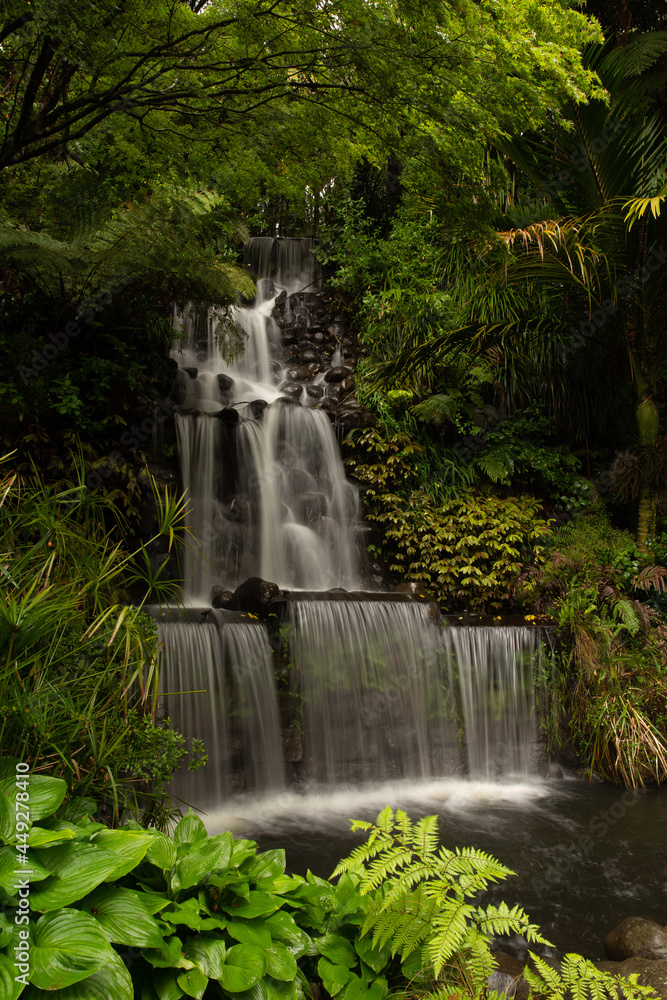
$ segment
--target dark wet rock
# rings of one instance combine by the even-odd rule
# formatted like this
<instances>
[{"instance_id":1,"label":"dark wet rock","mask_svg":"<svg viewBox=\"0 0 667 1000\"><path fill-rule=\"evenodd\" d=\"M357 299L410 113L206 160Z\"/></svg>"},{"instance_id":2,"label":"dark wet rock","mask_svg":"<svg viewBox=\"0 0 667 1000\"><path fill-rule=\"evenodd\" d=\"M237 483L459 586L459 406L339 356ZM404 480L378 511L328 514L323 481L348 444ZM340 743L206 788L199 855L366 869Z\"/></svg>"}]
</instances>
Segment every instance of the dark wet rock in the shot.
<instances>
[{"instance_id":1,"label":"dark wet rock","mask_svg":"<svg viewBox=\"0 0 667 1000\"><path fill-rule=\"evenodd\" d=\"M346 377L339 383L342 390L348 392L354 390L356 384L354 378L350 377Z\"/></svg>"},{"instance_id":2,"label":"dark wet rock","mask_svg":"<svg viewBox=\"0 0 667 1000\"><path fill-rule=\"evenodd\" d=\"M328 397L323 397L320 401L315 408L323 410L327 412L332 412L335 408L335 402Z\"/></svg>"},{"instance_id":3,"label":"dark wet rock","mask_svg":"<svg viewBox=\"0 0 667 1000\"><path fill-rule=\"evenodd\" d=\"M274 308L283 308L287 299L287 292L284 290L279 293L276 299Z\"/></svg>"},{"instance_id":4,"label":"dark wet rock","mask_svg":"<svg viewBox=\"0 0 667 1000\"><path fill-rule=\"evenodd\" d=\"M233 498L229 507L229 516L230 520L244 523L249 521L251 509L249 500L244 496L239 495Z\"/></svg>"},{"instance_id":5,"label":"dark wet rock","mask_svg":"<svg viewBox=\"0 0 667 1000\"><path fill-rule=\"evenodd\" d=\"M607 935L605 939L605 951L609 959L616 961L622 961L634 957L652 960L667 960L667 929L653 921L644 917L633 916L625 919L611 931Z\"/></svg>"},{"instance_id":6,"label":"dark wet rock","mask_svg":"<svg viewBox=\"0 0 667 1000\"><path fill-rule=\"evenodd\" d=\"M214 609L228 609L233 606L234 593L221 586L214 586L211 590L211 604Z\"/></svg>"},{"instance_id":7,"label":"dark wet rock","mask_svg":"<svg viewBox=\"0 0 667 1000\"><path fill-rule=\"evenodd\" d=\"M325 341L325 337L323 331L316 331L312 334L312 329L311 327L312 338L316 344L321 345Z\"/></svg>"},{"instance_id":8,"label":"dark wet rock","mask_svg":"<svg viewBox=\"0 0 667 1000\"><path fill-rule=\"evenodd\" d=\"M328 370L324 376L324 380L328 383L337 383L341 382L350 375L351 369L344 366L338 366Z\"/></svg>"},{"instance_id":9,"label":"dark wet rock","mask_svg":"<svg viewBox=\"0 0 667 1000\"><path fill-rule=\"evenodd\" d=\"M518 980L509 973L496 970L487 977L487 984L490 990L496 991L509 997L514 997L516 993Z\"/></svg>"},{"instance_id":10,"label":"dark wet rock","mask_svg":"<svg viewBox=\"0 0 667 1000\"><path fill-rule=\"evenodd\" d=\"M311 363L319 361L319 357L317 352L311 349L303 351L301 358L302 364L307 365Z\"/></svg>"},{"instance_id":11,"label":"dark wet rock","mask_svg":"<svg viewBox=\"0 0 667 1000\"><path fill-rule=\"evenodd\" d=\"M198 374L198 369L195 367L187 367L183 369L189 376L193 380L197 378Z\"/></svg>"},{"instance_id":12,"label":"dark wet rock","mask_svg":"<svg viewBox=\"0 0 667 1000\"><path fill-rule=\"evenodd\" d=\"M303 386L299 384L286 382L280 386L280 391L286 396L296 399L300 399L303 390Z\"/></svg>"},{"instance_id":13,"label":"dark wet rock","mask_svg":"<svg viewBox=\"0 0 667 1000\"><path fill-rule=\"evenodd\" d=\"M201 409L190 407L178 407L176 412L177 412L182 416L197 418L203 417L203 412ZM218 412L215 416L219 416Z\"/></svg>"},{"instance_id":14,"label":"dark wet rock","mask_svg":"<svg viewBox=\"0 0 667 1000\"><path fill-rule=\"evenodd\" d=\"M544 777L553 780L559 780L564 778L564 774L562 768L556 762L549 762L544 769Z\"/></svg>"},{"instance_id":15,"label":"dark wet rock","mask_svg":"<svg viewBox=\"0 0 667 1000\"><path fill-rule=\"evenodd\" d=\"M326 395L332 399L338 400L342 394L341 388L339 384L327 384L326 389Z\"/></svg>"},{"instance_id":16,"label":"dark wet rock","mask_svg":"<svg viewBox=\"0 0 667 1000\"><path fill-rule=\"evenodd\" d=\"M349 409L345 406L341 406L336 413L336 424L347 432L353 429L360 428L364 429L376 426L377 422L375 415L365 410Z\"/></svg>"},{"instance_id":17,"label":"dark wet rock","mask_svg":"<svg viewBox=\"0 0 667 1000\"><path fill-rule=\"evenodd\" d=\"M237 424L239 420L239 412L235 409L230 407L226 407L216 412L215 417L227 425L233 426Z\"/></svg>"},{"instance_id":18,"label":"dark wet rock","mask_svg":"<svg viewBox=\"0 0 667 1000\"><path fill-rule=\"evenodd\" d=\"M220 392L225 393L229 392L234 386L234 379L227 375L219 372L216 377L217 382Z\"/></svg>"},{"instance_id":19,"label":"dark wet rock","mask_svg":"<svg viewBox=\"0 0 667 1000\"><path fill-rule=\"evenodd\" d=\"M292 396L284 395L279 397L274 401L274 405L279 405L284 406L288 405L299 406L301 405L300 398L295 398Z\"/></svg>"},{"instance_id":20,"label":"dark wet rock","mask_svg":"<svg viewBox=\"0 0 667 1000\"><path fill-rule=\"evenodd\" d=\"M242 610L256 615L263 618L268 614L270 601L278 596L280 592L279 588L275 583L264 580L258 577L251 577L239 586L234 593L233 598L234 605Z\"/></svg>"},{"instance_id":21,"label":"dark wet rock","mask_svg":"<svg viewBox=\"0 0 667 1000\"><path fill-rule=\"evenodd\" d=\"M262 418L268 405L267 401L262 399L255 399L249 405L249 410L253 418L260 419Z\"/></svg>"},{"instance_id":22,"label":"dark wet rock","mask_svg":"<svg viewBox=\"0 0 667 1000\"><path fill-rule=\"evenodd\" d=\"M168 356L165 360L165 364L168 370L174 371L178 369L179 367L178 363L176 359Z\"/></svg>"},{"instance_id":23,"label":"dark wet rock","mask_svg":"<svg viewBox=\"0 0 667 1000\"><path fill-rule=\"evenodd\" d=\"M345 327L339 322L334 322L327 327L327 332L329 335L339 341L344 336L345 332Z\"/></svg>"},{"instance_id":24,"label":"dark wet rock","mask_svg":"<svg viewBox=\"0 0 667 1000\"><path fill-rule=\"evenodd\" d=\"M619 969L619 973L624 976L628 976L634 973L639 975L639 984L652 987L660 1000L667 1000L667 960L650 960L634 957L621 962Z\"/></svg>"},{"instance_id":25,"label":"dark wet rock","mask_svg":"<svg viewBox=\"0 0 667 1000\"><path fill-rule=\"evenodd\" d=\"M320 371L322 366L318 363L309 363L307 367L311 375L312 376L316 374Z\"/></svg>"},{"instance_id":26,"label":"dark wet rock","mask_svg":"<svg viewBox=\"0 0 667 1000\"><path fill-rule=\"evenodd\" d=\"M287 379L291 382L305 381L311 378L311 373L306 365L299 366L295 366L288 369L285 374Z\"/></svg>"},{"instance_id":27,"label":"dark wet rock","mask_svg":"<svg viewBox=\"0 0 667 1000\"><path fill-rule=\"evenodd\" d=\"M324 389L322 385L317 384L307 386L306 392L309 397L317 399L321 399L324 394Z\"/></svg>"}]
</instances>

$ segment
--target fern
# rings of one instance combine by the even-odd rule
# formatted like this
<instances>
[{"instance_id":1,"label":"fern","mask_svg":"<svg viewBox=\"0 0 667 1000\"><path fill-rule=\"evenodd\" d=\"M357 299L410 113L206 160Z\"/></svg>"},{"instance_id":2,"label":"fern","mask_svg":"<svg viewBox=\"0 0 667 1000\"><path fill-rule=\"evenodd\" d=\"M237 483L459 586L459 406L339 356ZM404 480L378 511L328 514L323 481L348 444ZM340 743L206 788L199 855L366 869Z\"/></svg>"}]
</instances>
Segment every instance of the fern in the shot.
<instances>
[{"instance_id":1,"label":"fern","mask_svg":"<svg viewBox=\"0 0 667 1000\"><path fill-rule=\"evenodd\" d=\"M489 936L497 934L521 933L530 941L547 943L520 907L494 906L478 907L475 897L492 883L514 873L485 852L469 848L451 850L438 844L437 816L428 816L413 824L405 812L387 807L377 818L376 824L353 822L353 829L368 832L367 841L339 863L333 875L355 872L361 894L370 896L361 933L372 934L373 947L389 945L392 956L399 955L403 962L421 948L421 961L435 979L462 984L475 995L486 990L486 981L494 966L488 943Z\"/></svg>"},{"instance_id":2,"label":"fern","mask_svg":"<svg viewBox=\"0 0 667 1000\"><path fill-rule=\"evenodd\" d=\"M639 985L637 974L632 974L627 977L615 976L597 969L591 962L576 954L568 954L564 957L560 972L550 966L538 956L531 953L535 969L525 968L523 975L531 989L531 997L537 998L544 997L550 1000L564 1000L567 996L575 1000L617 1000L620 995L626 1000L636 1000L653 994L652 987Z\"/></svg>"}]
</instances>

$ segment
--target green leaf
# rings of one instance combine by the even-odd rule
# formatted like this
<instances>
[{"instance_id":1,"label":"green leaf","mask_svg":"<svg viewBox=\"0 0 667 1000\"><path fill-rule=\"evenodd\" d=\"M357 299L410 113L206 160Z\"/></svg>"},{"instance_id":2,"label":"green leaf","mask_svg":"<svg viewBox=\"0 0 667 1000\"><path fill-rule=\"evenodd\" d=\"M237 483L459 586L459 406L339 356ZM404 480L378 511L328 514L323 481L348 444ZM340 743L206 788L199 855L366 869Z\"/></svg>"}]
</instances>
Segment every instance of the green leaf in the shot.
<instances>
[{"instance_id":1,"label":"green leaf","mask_svg":"<svg viewBox=\"0 0 667 1000\"><path fill-rule=\"evenodd\" d=\"M31 883L39 881L49 877L51 872L41 865L32 851L27 851L25 855L26 863L22 863L23 854L18 852L15 847L5 846L0 849L0 884L10 895L14 896L17 876L21 877L21 872L29 870L30 874L22 877L29 877Z\"/></svg>"},{"instance_id":2,"label":"green leaf","mask_svg":"<svg viewBox=\"0 0 667 1000\"><path fill-rule=\"evenodd\" d=\"M179 844L193 844L200 840L207 838L207 831L201 819L190 809L186 815L179 822L174 831L174 840Z\"/></svg>"},{"instance_id":3,"label":"green leaf","mask_svg":"<svg viewBox=\"0 0 667 1000\"><path fill-rule=\"evenodd\" d=\"M152 982L155 990L160 1000L179 1000L183 995L183 990L177 982L177 973L171 969L154 969L152 977Z\"/></svg>"},{"instance_id":4,"label":"green leaf","mask_svg":"<svg viewBox=\"0 0 667 1000\"><path fill-rule=\"evenodd\" d=\"M164 939L161 948L157 949L148 949L142 950L143 957L155 968L181 968L188 969L193 967L193 963L183 955L183 946L179 937L175 936L171 936Z\"/></svg>"},{"instance_id":5,"label":"green leaf","mask_svg":"<svg viewBox=\"0 0 667 1000\"><path fill-rule=\"evenodd\" d=\"M117 854L89 845L75 842L36 852L39 858L55 873L46 880L40 889L31 893L31 908L44 911L54 910L81 899L118 870L119 858Z\"/></svg>"},{"instance_id":6,"label":"green leaf","mask_svg":"<svg viewBox=\"0 0 667 1000\"><path fill-rule=\"evenodd\" d=\"M266 971L266 962L262 950L250 945L240 944L228 949L222 973L218 980L224 988L230 992L241 992L249 989L263 977Z\"/></svg>"},{"instance_id":7,"label":"green leaf","mask_svg":"<svg viewBox=\"0 0 667 1000\"><path fill-rule=\"evenodd\" d=\"M163 870L171 870L176 863L178 854L175 843L167 835L154 830L151 842L144 858Z\"/></svg>"},{"instance_id":8,"label":"green leaf","mask_svg":"<svg viewBox=\"0 0 667 1000\"><path fill-rule=\"evenodd\" d=\"M192 849L175 864L171 879L171 883L173 891L182 891L204 882L209 875L226 871L231 857L231 833L225 833L207 839L201 846Z\"/></svg>"},{"instance_id":9,"label":"green leaf","mask_svg":"<svg viewBox=\"0 0 667 1000\"><path fill-rule=\"evenodd\" d=\"M319 938L315 939L319 952L336 965L342 965L348 968L353 968L357 963L357 956L354 948L348 940L339 935L330 933Z\"/></svg>"},{"instance_id":10,"label":"green leaf","mask_svg":"<svg viewBox=\"0 0 667 1000\"><path fill-rule=\"evenodd\" d=\"M220 979L225 960L227 950L223 941L219 938L203 935L189 939L184 950L185 957L191 961L203 971L209 978Z\"/></svg>"},{"instance_id":11,"label":"green leaf","mask_svg":"<svg viewBox=\"0 0 667 1000\"><path fill-rule=\"evenodd\" d=\"M194 968L179 975L177 980L178 984L184 991L187 995L195 998L195 1000L201 1000L208 984L208 978L199 968Z\"/></svg>"},{"instance_id":12,"label":"green leaf","mask_svg":"<svg viewBox=\"0 0 667 1000\"><path fill-rule=\"evenodd\" d=\"M144 857L153 840L151 835L130 830L111 830L105 829L94 835L91 841L95 846L111 851L119 855L118 869L113 873L113 878L120 878L134 869Z\"/></svg>"},{"instance_id":13,"label":"green leaf","mask_svg":"<svg viewBox=\"0 0 667 1000\"><path fill-rule=\"evenodd\" d=\"M4 778L0 783L0 838L10 841L15 838L17 830L17 821L25 822L21 814L28 813L30 823L53 814L62 802L67 790L67 785L64 780L40 775L18 775L19 779L28 786L26 791L18 787L16 776ZM27 801L16 802L18 793L28 795Z\"/></svg>"},{"instance_id":14,"label":"green leaf","mask_svg":"<svg viewBox=\"0 0 667 1000\"><path fill-rule=\"evenodd\" d=\"M160 948L163 943L163 937L158 924L143 903L140 893L127 888L113 888L104 886L98 889L81 902L81 909L91 914L103 929L110 942L138 947Z\"/></svg>"},{"instance_id":15,"label":"green leaf","mask_svg":"<svg viewBox=\"0 0 667 1000\"><path fill-rule=\"evenodd\" d=\"M388 944L383 947L372 947L372 939L370 935L366 937L358 936L355 940L355 949L362 960L376 973L378 973L385 968L390 959L391 950Z\"/></svg>"},{"instance_id":16,"label":"green leaf","mask_svg":"<svg viewBox=\"0 0 667 1000\"><path fill-rule=\"evenodd\" d=\"M132 981L126 966L120 957L113 950L111 956L100 970L80 981L48 995L56 996L58 1000L134 1000L134 991ZM25 995L25 1000L39 1000L45 996L42 991L29 987Z\"/></svg>"},{"instance_id":17,"label":"green leaf","mask_svg":"<svg viewBox=\"0 0 667 1000\"><path fill-rule=\"evenodd\" d=\"M326 989L330 996L334 997L345 987L352 977L352 972L345 966L338 965L334 964L324 957L318 961L318 973Z\"/></svg>"},{"instance_id":18,"label":"green leaf","mask_svg":"<svg viewBox=\"0 0 667 1000\"><path fill-rule=\"evenodd\" d=\"M35 924L33 943L30 950L31 982L40 989L58 990L87 978L113 961L115 954L101 928L89 914L70 909L62 909L54 913L48 913Z\"/></svg>"},{"instance_id":19,"label":"green leaf","mask_svg":"<svg viewBox=\"0 0 667 1000\"><path fill-rule=\"evenodd\" d=\"M0 954L0 997L4 1000L15 1000L24 991L24 984L16 981L17 969L12 958L5 954Z\"/></svg>"},{"instance_id":20,"label":"green leaf","mask_svg":"<svg viewBox=\"0 0 667 1000\"><path fill-rule=\"evenodd\" d=\"M296 961L292 954L282 944L276 943L270 948L265 949L265 953L267 973L277 980L286 981L290 981L295 978L297 969Z\"/></svg>"},{"instance_id":21,"label":"green leaf","mask_svg":"<svg viewBox=\"0 0 667 1000\"><path fill-rule=\"evenodd\" d=\"M344 992L344 1000L384 1000L388 992L387 981L381 977L372 982L365 982L358 977L353 976L352 980L347 985Z\"/></svg>"},{"instance_id":22,"label":"green leaf","mask_svg":"<svg viewBox=\"0 0 667 1000\"><path fill-rule=\"evenodd\" d=\"M300 928L291 914L282 910L266 918L265 923L273 937L284 942L294 957L298 958L305 954L316 954L316 945L307 933Z\"/></svg>"},{"instance_id":23,"label":"green leaf","mask_svg":"<svg viewBox=\"0 0 667 1000\"><path fill-rule=\"evenodd\" d=\"M233 938L241 943L252 944L264 948L269 948L272 943L272 936L266 921L260 918L245 920L238 920L230 919L226 921L226 928L228 932Z\"/></svg>"},{"instance_id":24,"label":"green leaf","mask_svg":"<svg viewBox=\"0 0 667 1000\"><path fill-rule=\"evenodd\" d=\"M224 910L234 917L254 918L268 915L273 913L285 902L280 897L264 892L256 890L250 890L247 899L237 899L233 902L227 902L222 904Z\"/></svg>"}]
</instances>

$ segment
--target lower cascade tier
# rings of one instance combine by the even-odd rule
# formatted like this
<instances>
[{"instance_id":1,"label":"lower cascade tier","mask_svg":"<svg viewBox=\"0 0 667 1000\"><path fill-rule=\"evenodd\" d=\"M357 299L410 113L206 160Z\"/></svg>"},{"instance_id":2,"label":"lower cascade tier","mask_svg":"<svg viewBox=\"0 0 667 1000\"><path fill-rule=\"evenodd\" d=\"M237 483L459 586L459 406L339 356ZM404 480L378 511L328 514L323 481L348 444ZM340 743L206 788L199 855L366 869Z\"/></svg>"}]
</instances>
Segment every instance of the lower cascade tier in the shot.
<instances>
[{"instance_id":1,"label":"lower cascade tier","mask_svg":"<svg viewBox=\"0 0 667 1000\"><path fill-rule=\"evenodd\" d=\"M158 619L163 652L161 710L187 739L201 738L209 761L197 771L176 774L172 791L186 804L211 810L235 793L267 793L305 782L315 786L357 785L386 780L464 776L484 780L529 780L541 759L537 738L535 689L543 670L543 630L528 626L470 626L445 628L435 606L425 601L390 600L387 595L359 594L346 599L291 593L276 600L270 627L249 615L205 609L180 614L153 612Z\"/></svg>"}]
</instances>

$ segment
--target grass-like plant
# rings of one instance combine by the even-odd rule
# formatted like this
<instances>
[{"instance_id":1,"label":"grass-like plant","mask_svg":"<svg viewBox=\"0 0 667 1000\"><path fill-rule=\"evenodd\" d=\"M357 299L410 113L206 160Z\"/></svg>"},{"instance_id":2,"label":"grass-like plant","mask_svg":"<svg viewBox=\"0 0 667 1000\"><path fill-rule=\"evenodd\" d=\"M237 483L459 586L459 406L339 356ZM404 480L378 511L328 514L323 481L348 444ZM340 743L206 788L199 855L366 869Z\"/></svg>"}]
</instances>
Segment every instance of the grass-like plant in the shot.
<instances>
[{"instance_id":1,"label":"grass-like plant","mask_svg":"<svg viewBox=\"0 0 667 1000\"><path fill-rule=\"evenodd\" d=\"M63 777L73 793L92 796L106 808L109 820L117 820L123 810L146 810L146 822L165 823L170 809L162 787L185 754L184 741L178 734L153 722L158 690L157 634L154 622L128 600L128 588L164 598L174 586L161 580L162 566L152 570L147 544L127 552L111 524L118 514L109 500L88 491L83 483L65 488L48 486L37 473L22 479L7 467L0 484L0 576L3 582L0 609L0 742L3 754L24 760L39 771ZM183 518L183 502L160 494L154 486L159 535L167 535L169 548L175 543L175 531Z\"/></svg>"}]
</instances>

